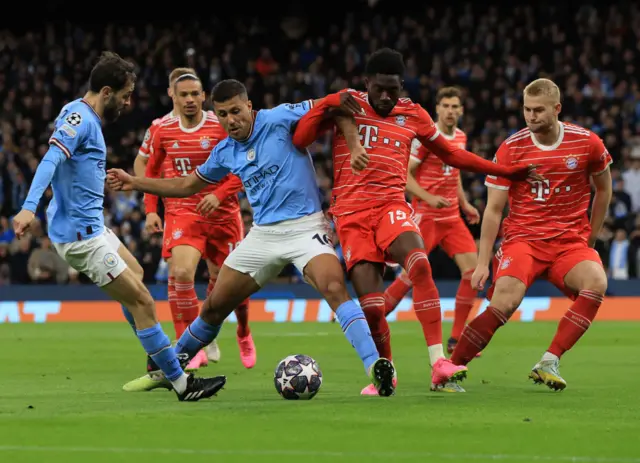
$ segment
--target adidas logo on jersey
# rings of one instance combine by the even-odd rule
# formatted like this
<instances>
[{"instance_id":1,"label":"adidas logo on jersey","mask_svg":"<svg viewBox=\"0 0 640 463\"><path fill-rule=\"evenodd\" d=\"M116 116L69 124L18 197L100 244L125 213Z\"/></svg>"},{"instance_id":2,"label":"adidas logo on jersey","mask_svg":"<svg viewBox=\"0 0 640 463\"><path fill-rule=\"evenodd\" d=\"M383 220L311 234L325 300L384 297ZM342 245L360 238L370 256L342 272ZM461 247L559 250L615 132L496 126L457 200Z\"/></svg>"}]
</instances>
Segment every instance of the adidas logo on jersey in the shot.
<instances>
[{"instance_id":1,"label":"adidas logo on jersey","mask_svg":"<svg viewBox=\"0 0 640 463\"><path fill-rule=\"evenodd\" d=\"M402 227L413 227L415 226L414 223L413 223L409 221L405 221L402 225Z\"/></svg>"}]
</instances>

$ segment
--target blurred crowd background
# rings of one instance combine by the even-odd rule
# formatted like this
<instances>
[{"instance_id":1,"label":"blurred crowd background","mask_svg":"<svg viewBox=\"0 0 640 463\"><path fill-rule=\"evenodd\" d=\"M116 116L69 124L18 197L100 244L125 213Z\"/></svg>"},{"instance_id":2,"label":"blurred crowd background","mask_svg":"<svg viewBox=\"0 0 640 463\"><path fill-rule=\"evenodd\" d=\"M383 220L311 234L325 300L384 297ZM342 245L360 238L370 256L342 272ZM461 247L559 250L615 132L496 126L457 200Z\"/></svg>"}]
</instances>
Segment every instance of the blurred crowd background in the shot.
<instances>
[{"instance_id":1,"label":"blurred crowd background","mask_svg":"<svg viewBox=\"0 0 640 463\"><path fill-rule=\"evenodd\" d=\"M108 166L130 169L145 131L153 119L171 111L171 102L166 93L168 73L179 65L196 68L207 90L223 78L243 80L257 109L323 96L346 87L363 89L362 70L369 53L385 45L403 51L406 60L405 93L434 114L434 97L439 87L453 84L463 89L465 113L460 126L469 136L469 150L490 159L502 140L523 127L520 96L525 85L537 77L548 77L557 82L563 93L562 119L582 125L599 134L613 156L614 197L597 246L612 279L638 278L640 267L640 8L632 2L549 3L507 8L483 2L405 6L399 15L383 2L373 8L362 3L354 14L331 9L331 16L318 20L317 13L294 8L284 15L183 21L111 23L97 26L60 21L28 27L0 29L0 284L51 283L76 283L86 281L58 258L46 236L44 210L52 192L48 191L29 239L14 240L10 218L20 209L39 161L45 153L54 118L64 104L84 94L89 71L101 50L113 50L137 64L138 80L130 111L104 130L108 146ZM140 194L106 192L105 220L143 265L147 283L166 280L166 267L160 258L161 236L144 233L145 214ZM328 204L332 184L330 134L312 146L320 190ZM482 212L486 195L482 177L464 173L464 186L470 201ZM431 255L435 278L457 278L457 268L438 249ZM297 272L286 270L279 281L298 281ZM245 203L243 215L248 229L251 225L251 211ZM471 230L479 238L479 225ZM206 278L204 265L198 278ZM386 277L394 277L389 268Z\"/></svg>"}]
</instances>

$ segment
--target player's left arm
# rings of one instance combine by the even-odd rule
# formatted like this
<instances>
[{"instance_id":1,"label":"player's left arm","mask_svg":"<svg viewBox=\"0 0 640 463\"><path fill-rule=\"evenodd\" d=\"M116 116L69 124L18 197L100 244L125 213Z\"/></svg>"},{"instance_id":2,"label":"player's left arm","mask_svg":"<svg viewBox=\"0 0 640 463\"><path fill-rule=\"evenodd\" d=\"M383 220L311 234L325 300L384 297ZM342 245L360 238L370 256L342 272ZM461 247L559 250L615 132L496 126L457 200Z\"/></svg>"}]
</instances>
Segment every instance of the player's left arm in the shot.
<instances>
[{"instance_id":1,"label":"player's left arm","mask_svg":"<svg viewBox=\"0 0 640 463\"><path fill-rule=\"evenodd\" d=\"M83 121L80 114L73 113L66 118L54 132L49 140L49 148L37 168L26 199L21 210L13 219L13 225L16 236L21 237L28 228L34 217L43 194L50 184L59 165L71 158L78 148L83 145L85 139L91 131L91 126L88 121Z\"/></svg>"},{"instance_id":2,"label":"player's left arm","mask_svg":"<svg viewBox=\"0 0 640 463\"><path fill-rule=\"evenodd\" d=\"M541 176L535 173L535 166L500 165L487 160L477 155L450 143L445 138L441 136L437 130L434 122L430 116L422 107L418 108L419 125L416 138L430 151L437 156L448 165L467 171L508 178L511 180L524 180L530 177L537 180L544 180Z\"/></svg>"},{"instance_id":3,"label":"player's left arm","mask_svg":"<svg viewBox=\"0 0 640 463\"><path fill-rule=\"evenodd\" d=\"M233 195L237 194L244 189L242 181L236 176L232 174L227 174L216 186L212 192L204 197L198 204L195 210L205 216L209 215L213 212L226 200Z\"/></svg>"},{"instance_id":4,"label":"player's left arm","mask_svg":"<svg viewBox=\"0 0 640 463\"><path fill-rule=\"evenodd\" d=\"M610 166L612 159L608 151L605 147L601 139L592 133L591 138L592 148L590 154L589 165L589 169L595 189L595 195L593 201L590 221L591 229L591 233L588 239L589 246L594 247L598 235L603 225L612 196L612 179L610 170Z\"/></svg>"},{"instance_id":5,"label":"player's left arm","mask_svg":"<svg viewBox=\"0 0 640 463\"><path fill-rule=\"evenodd\" d=\"M463 187L462 180L460 173L458 173L458 178L457 195L461 208L467 217L470 224L476 224L480 222L480 214L476 208L467 200L466 194Z\"/></svg>"}]
</instances>

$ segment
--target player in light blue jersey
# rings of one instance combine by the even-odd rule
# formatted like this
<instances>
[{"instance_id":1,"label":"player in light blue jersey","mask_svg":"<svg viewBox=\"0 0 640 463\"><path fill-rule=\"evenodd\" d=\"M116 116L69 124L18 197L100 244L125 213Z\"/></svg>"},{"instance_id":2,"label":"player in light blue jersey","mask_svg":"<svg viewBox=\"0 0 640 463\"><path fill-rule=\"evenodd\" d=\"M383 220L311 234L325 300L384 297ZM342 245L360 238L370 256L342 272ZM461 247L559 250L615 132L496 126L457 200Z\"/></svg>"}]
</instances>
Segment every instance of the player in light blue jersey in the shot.
<instances>
[{"instance_id":1,"label":"player in light blue jersey","mask_svg":"<svg viewBox=\"0 0 640 463\"><path fill-rule=\"evenodd\" d=\"M177 351L192 356L216 337L223 322L235 307L280 273L284 266L293 262L309 283L321 293L335 313L347 338L356 350L381 397L394 394L393 379L395 372L392 362L379 356L362 310L348 294L342 269L329 237L329 225L323 214L311 156L293 146L292 137L297 121L313 107L331 116L335 111L352 114L362 109L348 92L330 95L323 99L293 104L284 104L254 113L243 84L235 80L226 80L217 84L212 93L213 104L217 117L229 136L215 147L207 161L189 176L172 179L156 179L133 177L121 170L109 170L108 184L116 190L137 190L168 197L186 197L197 192L231 172L241 179L254 213L254 224L247 236L228 257L220 270L216 286L205 302L199 318L190 325L178 342ZM360 146L354 125L349 141Z\"/></svg>"},{"instance_id":2,"label":"player in light blue jersey","mask_svg":"<svg viewBox=\"0 0 640 463\"><path fill-rule=\"evenodd\" d=\"M142 270L131 254L113 233L104 226L103 212L106 154L106 147L102 131L102 123L114 121L129 104L136 80L133 65L114 53L105 52L91 71L88 91L82 98L65 105L55 121L55 130L49 141L49 148L37 169L27 198L22 209L13 219L16 236L22 237L31 223L45 189L52 184L53 198L47 210L48 234L58 254L74 269L85 274L115 300L121 303L131 315L136 334L145 350L161 369L181 401L193 401L212 396L225 385L225 376L204 379L186 375L181 364L186 364L186 358L181 362L157 319L154 301L142 281Z\"/></svg>"}]
</instances>

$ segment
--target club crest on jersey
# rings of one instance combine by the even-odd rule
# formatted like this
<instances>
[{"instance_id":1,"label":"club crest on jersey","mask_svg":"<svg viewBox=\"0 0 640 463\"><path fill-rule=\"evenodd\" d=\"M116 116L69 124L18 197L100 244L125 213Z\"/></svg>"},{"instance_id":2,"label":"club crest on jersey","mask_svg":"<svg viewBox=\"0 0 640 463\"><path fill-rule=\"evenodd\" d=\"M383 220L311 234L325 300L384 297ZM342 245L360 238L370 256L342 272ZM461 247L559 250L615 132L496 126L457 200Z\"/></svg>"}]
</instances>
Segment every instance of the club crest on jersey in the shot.
<instances>
[{"instance_id":1,"label":"club crest on jersey","mask_svg":"<svg viewBox=\"0 0 640 463\"><path fill-rule=\"evenodd\" d=\"M399 116L396 116L396 123L400 126L404 126L406 122L406 120L405 116L401 115L397 115Z\"/></svg>"},{"instance_id":2,"label":"club crest on jersey","mask_svg":"<svg viewBox=\"0 0 640 463\"><path fill-rule=\"evenodd\" d=\"M247 155L246 157L248 161L252 161L255 160L256 156L256 153L254 148L252 148L247 151Z\"/></svg>"},{"instance_id":3,"label":"club crest on jersey","mask_svg":"<svg viewBox=\"0 0 640 463\"><path fill-rule=\"evenodd\" d=\"M205 136L200 138L200 145L202 149L209 149L211 145L210 138Z\"/></svg>"},{"instance_id":4,"label":"club crest on jersey","mask_svg":"<svg viewBox=\"0 0 640 463\"><path fill-rule=\"evenodd\" d=\"M568 169L576 169L578 166L578 159L572 156L568 158L567 158L565 162Z\"/></svg>"},{"instance_id":5,"label":"club crest on jersey","mask_svg":"<svg viewBox=\"0 0 640 463\"><path fill-rule=\"evenodd\" d=\"M501 260L500 268L503 270L507 268L508 268L511 263L511 259L510 257L506 257Z\"/></svg>"},{"instance_id":6,"label":"club crest on jersey","mask_svg":"<svg viewBox=\"0 0 640 463\"><path fill-rule=\"evenodd\" d=\"M176 240L182 237L183 233L183 230L179 228L175 230L174 230L172 234L172 238L175 240Z\"/></svg>"}]
</instances>

